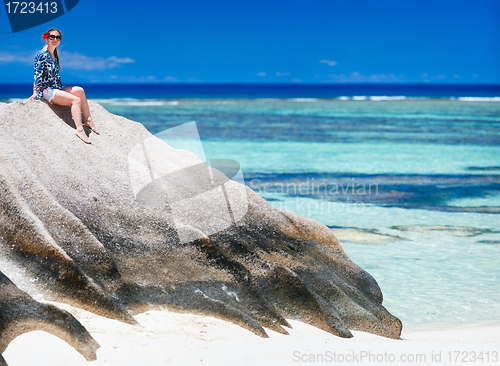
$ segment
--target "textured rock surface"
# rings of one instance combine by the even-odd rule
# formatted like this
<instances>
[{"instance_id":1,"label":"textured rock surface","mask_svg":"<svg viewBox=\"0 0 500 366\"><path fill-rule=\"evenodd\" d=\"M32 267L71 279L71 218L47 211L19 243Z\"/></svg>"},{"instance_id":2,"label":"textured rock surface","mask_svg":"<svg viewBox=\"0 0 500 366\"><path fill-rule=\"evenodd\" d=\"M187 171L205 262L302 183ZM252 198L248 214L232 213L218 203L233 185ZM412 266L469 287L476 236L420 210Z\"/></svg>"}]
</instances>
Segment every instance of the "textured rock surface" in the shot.
<instances>
[{"instance_id":1,"label":"textured rock surface","mask_svg":"<svg viewBox=\"0 0 500 366\"><path fill-rule=\"evenodd\" d=\"M286 334L287 318L297 319L343 337L351 337L350 328L398 339L402 323L382 306L382 294L375 280L349 259L329 229L322 224L273 207L255 193L241 184L227 180L219 171L208 169L193 153L174 149L154 137L140 124L109 113L97 104L90 102L92 115L101 132L100 136L90 134L92 145L84 145L74 134L69 108L47 104L42 101L27 100L0 105L0 252L2 259L38 282L37 289L45 298L68 303L107 317L134 324L133 314L150 308L163 307L212 315L234 322L264 337L264 327ZM168 193L163 198L161 187ZM163 175L176 178L164 180ZM2 271L13 280L7 270Z\"/></svg>"},{"instance_id":2,"label":"textured rock surface","mask_svg":"<svg viewBox=\"0 0 500 366\"><path fill-rule=\"evenodd\" d=\"M86 330L71 314L52 305L40 303L36 301L18 288L0 271L0 355L4 352L10 342L18 336L26 332L34 330L42 330L55 335L66 341L82 354L88 361L96 359L96 350L99 346ZM5 360L0 356L0 365L6 365Z\"/></svg>"}]
</instances>

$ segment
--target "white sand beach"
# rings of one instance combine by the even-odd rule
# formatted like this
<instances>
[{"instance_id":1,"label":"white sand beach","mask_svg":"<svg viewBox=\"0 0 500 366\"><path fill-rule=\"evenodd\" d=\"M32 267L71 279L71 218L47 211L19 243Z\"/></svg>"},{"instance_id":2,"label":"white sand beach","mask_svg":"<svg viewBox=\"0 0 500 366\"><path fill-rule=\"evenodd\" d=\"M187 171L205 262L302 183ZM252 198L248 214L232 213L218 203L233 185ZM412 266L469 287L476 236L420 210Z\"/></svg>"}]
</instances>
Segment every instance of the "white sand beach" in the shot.
<instances>
[{"instance_id":1,"label":"white sand beach","mask_svg":"<svg viewBox=\"0 0 500 366\"><path fill-rule=\"evenodd\" d=\"M76 351L62 340L48 333L37 331L24 334L14 340L3 355L10 366L31 365L70 365L74 366L87 365L272 365L313 364L319 363L332 364L367 365L372 364L447 365L466 364L500 365L500 323L438 326L403 327L402 340L389 339L354 330L352 339L343 339L297 321L289 321L293 328L288 336L266 330L271 338L265 339L231 323L210 317L179 313L167 310L146 312L135 316L141 325L133 326L98 316L80 309L57 303L77 317L101 346L97 353L97 360L89 363Z\"/></svg>"}]
</instances>

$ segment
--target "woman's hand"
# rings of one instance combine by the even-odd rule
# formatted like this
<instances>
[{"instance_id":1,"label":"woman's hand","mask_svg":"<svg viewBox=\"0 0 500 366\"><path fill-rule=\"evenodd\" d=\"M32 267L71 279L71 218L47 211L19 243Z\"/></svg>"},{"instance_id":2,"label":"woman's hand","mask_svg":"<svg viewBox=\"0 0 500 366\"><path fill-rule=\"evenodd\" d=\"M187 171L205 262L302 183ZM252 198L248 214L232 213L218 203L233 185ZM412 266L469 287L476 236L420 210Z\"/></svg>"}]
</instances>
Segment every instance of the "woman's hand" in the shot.
<instances>
[{"instance_id":1,"label":"woman's hand","mask_svg":"<svg viewBox=\"0 0 500 366\"><path fill-rule=\"evenodd\" d=\"M37 97L37 93L38 92L34 91L32 96L29 97L29 99L35 99Z\"/></svg>"}]
</instances>

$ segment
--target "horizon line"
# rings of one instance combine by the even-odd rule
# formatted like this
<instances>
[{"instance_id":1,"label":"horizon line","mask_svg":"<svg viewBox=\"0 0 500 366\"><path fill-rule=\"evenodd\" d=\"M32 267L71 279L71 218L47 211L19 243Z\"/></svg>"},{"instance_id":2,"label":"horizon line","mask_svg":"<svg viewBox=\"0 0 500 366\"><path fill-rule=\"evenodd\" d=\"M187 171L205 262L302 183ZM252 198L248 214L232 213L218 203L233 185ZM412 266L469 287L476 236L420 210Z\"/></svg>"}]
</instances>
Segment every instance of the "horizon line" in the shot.
<instances>
[{"instance_id":1,"label":"horizon line","mask_svg":"<svg viewBox=\"0 0 500 366\"><path fill-rule=\"evenodd\" d=\"M416 85L421 86L425 85L434 86L500 86L500 83L446 83L424 82L411 82L407 83L401 82L321 82L317 83L299 82L111 82L71 81L64 84L109 85L274 85L303 86L305 85L324 86L356 85ZM22 82L0 82L0 85L32 85L32 83Z\"/></svg>"}]
</instances>

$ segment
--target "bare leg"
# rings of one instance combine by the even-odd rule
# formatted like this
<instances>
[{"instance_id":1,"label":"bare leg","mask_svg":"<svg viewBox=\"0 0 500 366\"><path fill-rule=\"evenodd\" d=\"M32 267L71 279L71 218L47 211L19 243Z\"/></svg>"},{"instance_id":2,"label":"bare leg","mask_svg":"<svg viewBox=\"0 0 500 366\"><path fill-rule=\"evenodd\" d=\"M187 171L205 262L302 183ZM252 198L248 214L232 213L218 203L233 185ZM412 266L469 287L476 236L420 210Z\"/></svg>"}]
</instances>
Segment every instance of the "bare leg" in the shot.
<instances>
[{"instance_id":1,"label":"bare leg","mask_svg":"<svg viewBox=\"0 0 500 366\"><path fill-rule=\"evenodd\" d=\"M67 92L61 90L57 92L55 96L52 100L52 103L55 104L67 106L71 106L71 113L76 126L76 130L75 134L84 142L90 144L91 142L85 133L82 123L81 116L82 112L81 107L81 99L74 95Z\"/></svg>"},{"instance_id":2,"label":"bare leg","mask_svg":"<svg viewBox=\"0 0 500 366\"><path fill-rule=\"evenodd\" d=\"M84 89L80 87L76 86L66 86L63 90L76 96L81 99L81 110L84 116L85 120L84 125L90 128L94 133L99 134L99 132L96 127L90 115L90 111Z\"/></svg>"}]
</instances>

